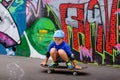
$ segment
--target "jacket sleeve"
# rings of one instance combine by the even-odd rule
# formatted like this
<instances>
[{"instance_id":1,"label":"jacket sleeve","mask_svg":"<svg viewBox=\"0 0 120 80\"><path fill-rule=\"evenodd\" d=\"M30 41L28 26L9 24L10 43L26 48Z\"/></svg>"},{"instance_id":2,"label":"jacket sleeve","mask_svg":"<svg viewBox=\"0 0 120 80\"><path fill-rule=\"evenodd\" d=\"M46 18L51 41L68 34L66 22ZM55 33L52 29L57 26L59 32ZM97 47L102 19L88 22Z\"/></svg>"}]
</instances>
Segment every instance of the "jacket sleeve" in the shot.
<instances>
[{"instance_id":1,"label":"jacket sleeve","mask_svg":"<svg viewBox=\"0 0 120 80\"><path fill-rule=\"evenodd\" d=\"M73 54L72 53L71 48L68 44L66 47L66 53L69 55Z\"/></svg>"}]
</instances>

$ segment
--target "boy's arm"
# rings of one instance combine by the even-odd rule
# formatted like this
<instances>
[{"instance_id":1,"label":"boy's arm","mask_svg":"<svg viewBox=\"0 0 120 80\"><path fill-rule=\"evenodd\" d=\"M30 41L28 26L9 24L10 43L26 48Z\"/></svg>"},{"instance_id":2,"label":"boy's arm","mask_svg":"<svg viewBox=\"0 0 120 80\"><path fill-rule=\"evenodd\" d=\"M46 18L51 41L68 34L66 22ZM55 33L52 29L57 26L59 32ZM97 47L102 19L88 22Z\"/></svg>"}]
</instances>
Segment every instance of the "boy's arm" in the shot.
<instances>
[{"instance_id":1,"label":"boy's arm","mask_svg":"<svg viewBox=\"0 0 120 80\"><path fill-rule=\"evenodd\" d=\"M46 54L46 57L43 63L41 64L43 65L47 65L49 57L50 57L50 53L48 51Z\"/></svg>"},{"instance_id":2,"label":"boy's arm","mask_svg":"<svg viewBox=\"0 0 120 80\"><path fill-rule=\"evenodd\" d=\"M75 60L72 60L72 62L75 68L78 69L82 69L82 67L77 64Z\"/></svg>"},{"instance_id":3,"label":"boy's arm","mask_svg":"<svg viewBox=\"0 0 120 80\"><path fill-rule=\"evenodd\" d=\"M49 57L50 57L50 51L53 46L54 48L54 42L51 42L48 48L48 50L46 54L46 58L44 62L41 64L46 65L47 65Z\"/></svg>"},{"instance_id":4,"label":"boy's arm","mask_svg":"<svg viewBox=\"0 0 120 80\"><path fill-rule=\"evenodd\" d=\"M78 65L77 64L75 60L72 60L72 62L74 66L74 67Z\"/></svg>"},{"instance_id":5,"label":"boy's arm","mask_svg":"<svg viewBox=\"0 0 120 80\"><path fill-rule=\"evenodd\" d=\"M47 56L45 60L42 64L43 65L47 65L48 61L49 58Z\"/></svg>"}]
</instances>

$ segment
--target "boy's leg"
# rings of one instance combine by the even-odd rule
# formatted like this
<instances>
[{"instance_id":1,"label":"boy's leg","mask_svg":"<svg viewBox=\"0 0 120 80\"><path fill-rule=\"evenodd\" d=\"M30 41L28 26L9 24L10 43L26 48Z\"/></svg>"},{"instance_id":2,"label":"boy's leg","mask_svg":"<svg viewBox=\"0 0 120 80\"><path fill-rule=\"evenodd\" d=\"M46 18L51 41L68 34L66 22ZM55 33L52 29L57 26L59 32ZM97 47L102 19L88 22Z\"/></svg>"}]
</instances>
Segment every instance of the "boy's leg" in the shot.
<instances>
[{"instance_id":1,"label":"boy's leg","mask_svg":"<svg viewBox=\"0 0 120 80\"><path fill-rule=\"evenodd\" d=\"M55 61L57 61L58 53L56 49L54 48L53 47L50 51L50 55L51 55L53 62L48 66L50 67L54 67L58 66L58 63Z\"/></svg>"},{"instance_id":2,"label":"boy's leg","mask_svg":"<svg viewBox=\"0 0 120 80\"><path fill-rule=\"evenodd\" d=\"M52 58L53 62L56 62L58 55L58 53L56 49L54 48L53 47L50 51L50 54Z\"/></svg>"},{"instance_id":3,"label":"boy's leg","mask_svg":"<svg viewBox=\"0 0 120 80\"><path fill-rule=\"evenodd\" d=\"M61 58L66 62L68 62L68 60L69 62L68 57L66 53L63 49L59 49L61 50L58 50L58 53Z\"/></svg>"},{"instance_id":4,"label":"boy's leg","mask_svg":"<svg viewBox=\"0 0 120 80\"><path fill-rule=\"evenodd\" d=\"M59 51L58 49L58 53L63 60L65 61L68 68L69 69L73 69L73 67L71 63L68 58L68 56L66 52L64 50L60 49Z\"/></svg>"}]
</instances>

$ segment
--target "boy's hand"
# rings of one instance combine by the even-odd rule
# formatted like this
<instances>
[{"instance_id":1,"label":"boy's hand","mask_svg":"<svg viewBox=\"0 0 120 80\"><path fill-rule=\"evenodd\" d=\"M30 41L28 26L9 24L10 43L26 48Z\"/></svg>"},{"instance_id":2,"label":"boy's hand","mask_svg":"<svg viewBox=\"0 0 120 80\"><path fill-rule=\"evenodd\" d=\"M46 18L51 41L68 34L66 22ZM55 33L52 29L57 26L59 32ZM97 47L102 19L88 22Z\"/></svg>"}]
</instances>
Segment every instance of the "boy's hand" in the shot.
<instances>
[{"instance_id":1,"label":"boy's hand","mask_svg":"<svg viewBox=\"0 0 120 80\"><path fill-rule=\"evenodd\" d=\"M47 63L49 58L47 56L44 62L43 61L41 65L46 66L47 66Z\"/></svg>"},{"instance_id":2,"label":"boy's hand","mask_svg":"<svg viewBox=\"0 0 120 80\"><path fill-rule=\"evenodd\" d=\"M82 69L82 67L77 65L76 64L75 69Z\"/></svg>"},{"instance_id":3,"label":"boy's hand","mask_svg":"<svg viewBox=\"0 0 120 80\"><path fill-rule=\"evenodd\" d=\"M40 65L46 66L48 64L46 62L42 62L42 64Z\"/></svg>"}]
</instances>

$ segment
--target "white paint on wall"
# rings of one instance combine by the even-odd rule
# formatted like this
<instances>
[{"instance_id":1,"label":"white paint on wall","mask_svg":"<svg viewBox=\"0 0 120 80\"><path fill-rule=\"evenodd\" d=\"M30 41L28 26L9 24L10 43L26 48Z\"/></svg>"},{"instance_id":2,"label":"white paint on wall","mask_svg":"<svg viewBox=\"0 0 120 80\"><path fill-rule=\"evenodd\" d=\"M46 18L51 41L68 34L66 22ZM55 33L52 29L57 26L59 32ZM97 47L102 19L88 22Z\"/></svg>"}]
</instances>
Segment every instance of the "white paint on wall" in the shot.
<instances>
[{"instance_id":1,"label":"white paint on wall","mask_svg":"<svg viewBox=\"0 0 120 80\"><path fill-rule=\"evenodd\" d=\"M26 32L24 32L25 37L28 43L30 50L30 57L37 58L45 59L45 56L40 54L34 49L29 40L27 36Z\"/></svg>"}]
</instances>

